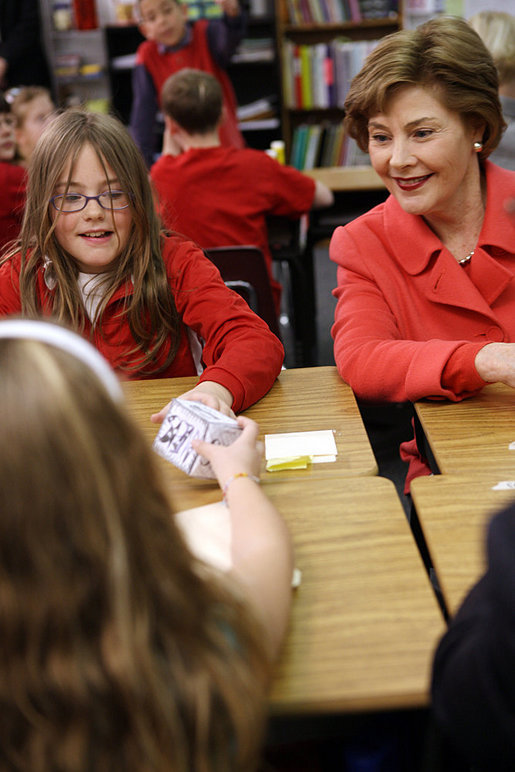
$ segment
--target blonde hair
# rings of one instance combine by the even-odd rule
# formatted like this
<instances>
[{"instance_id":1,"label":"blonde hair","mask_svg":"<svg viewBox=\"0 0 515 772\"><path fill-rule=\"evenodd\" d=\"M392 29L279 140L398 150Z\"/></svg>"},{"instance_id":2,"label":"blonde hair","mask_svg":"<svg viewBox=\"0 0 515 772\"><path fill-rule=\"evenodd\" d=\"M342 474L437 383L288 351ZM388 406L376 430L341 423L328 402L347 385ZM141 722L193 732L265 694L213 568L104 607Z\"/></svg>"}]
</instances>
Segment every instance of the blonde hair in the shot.
<instances>
[{"instance_id":1,"label":"blonde hair","mask_svg":"<svg viewBox=\"0 0 515 772\"><path fill-rule=\"evenodd\" d=\"M498 71L500 84L515 80L515 16L506 12L494 11L481 11L469 18L468 22L481 38L491 54Z\"/></svg>"},{"instance_id":2,"label":"blonde hair","mask_svg":"<svg viewBox=\"0 0 515 772\"><path fill-rule=\"evenodd\" d=\"M367 57L360 72L354 77L346 98L344 126L363 151L368 152L368 123L370 116L384 110L388 99L397 88L406 85L434 88L434 95L446 108L459 114L465 125L476 127L484 125L483 147L478 156L483 161L498 145L505 125L498 93L498 76L492 57L478 35L463 18L441 15L412 30L402 30L384 37Z\"/></svg>"},{"instance_id":3,"label":"blonde hair","mask_svg":"<svg viewBox=\"0 0 515 772\"><path fill-rule=\"evenodd\" d=\"M103 168L111 167L124 190L130 194L130 210L133 222L127 243L110 270L103 275L103 296L97 316L97 326L101 331L102 315L111 295L126 282L132 284L132 294L126 297L120 323L126 318L135 344L127 350L119 369L143 371L147 374L155 374L165 369L174 358L179 342L180 324L161 252L161 225L155 210L153 195L145 165L138 149L123 124L114 117L72 108L58 116L45 128L30 162L25 210L21 234L21 259L20 290L23 315L37 317L41 312L37 294L37 275L45 259L50 261L56 285L52 298L51 315L79 331L84 327L84 309L77 283L78 267L75 260L61 247L55 235L55 225L61 213L52 221L49 202L66 165L70 162L69 183L75 161L86 143L93 148ZM164 363L155 365L159 355Z\"/></svg>"},{"instance_id":4,"label":"blonde hair","mask_svg":"<svg viewBox=\"0 0 515 772\"><path fill-rule=\"evenodd\" d=\"M0 441L3 449L0 470L0 769L75 772L123 770L127 772L248 772L254 768L263 731L268 665L260 640L264 633L231 587L213 574L208 579L187 549L173 519L169 502L149 447L120 404L113 401L95 373L71 354L36 340L0 340Z\"/></svg>"}]
</instances>

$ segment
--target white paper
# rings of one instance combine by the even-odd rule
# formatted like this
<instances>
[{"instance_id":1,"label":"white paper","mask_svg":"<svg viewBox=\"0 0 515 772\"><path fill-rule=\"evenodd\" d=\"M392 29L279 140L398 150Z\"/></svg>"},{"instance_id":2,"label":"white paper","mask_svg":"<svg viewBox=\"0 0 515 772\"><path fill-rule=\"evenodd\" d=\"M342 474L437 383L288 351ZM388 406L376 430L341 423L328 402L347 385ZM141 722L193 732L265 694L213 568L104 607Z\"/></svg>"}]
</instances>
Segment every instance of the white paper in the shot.
<instances>
[{"instance_id":1,"label":"white paper","mask_svg":"<svg viewBox=\"0 0 515 772\"><path fill-rule=\"evenodd\" d=\"M265 435L265 452L266 460L303 456L311 456L314 463L322 461L335 461L337 450L333 430L319 430L313 431L271 434Z\"/></svg>"},{"instance_id":2,"label":"white paper","mask_svg":"<svg viewBox=\"0 0 515 772\"><path fill-rule=\"evenodd\" d=\"M498 482L495 486L492 487L492 490L504 490L515 489L515 480L509 480L507 481L502 481Z\"/></svg>"},{"instance_id":3,"label":"white paper","mask_svg":"<svg viewBox=\"0 0 515 772\"><path fill-rule=\"evenodd\" d=\"M229 510L221 501L211 504L183 511L176 513L176 521L184 536L188 545L195 556L218 569L224 571L230 570L232 566L231 548L232 536Z\"/></svg>"},{"instance_id":4,"label":"white paper","mask_svg":"<svg viewBox=\"0 0 515 772\"><path fill-rule=\"evenodd\" d=\"M216 502L208 505L181 511L175 514L176 521L192 553L206 564L225 572L230 570L233 566L231 553L232 539L232 533L229 510L223 502ZM298 568L294 568L292 579L292 587L296 588L301 584L302 576L301 572Z\"/></svg>"}]
</instances>

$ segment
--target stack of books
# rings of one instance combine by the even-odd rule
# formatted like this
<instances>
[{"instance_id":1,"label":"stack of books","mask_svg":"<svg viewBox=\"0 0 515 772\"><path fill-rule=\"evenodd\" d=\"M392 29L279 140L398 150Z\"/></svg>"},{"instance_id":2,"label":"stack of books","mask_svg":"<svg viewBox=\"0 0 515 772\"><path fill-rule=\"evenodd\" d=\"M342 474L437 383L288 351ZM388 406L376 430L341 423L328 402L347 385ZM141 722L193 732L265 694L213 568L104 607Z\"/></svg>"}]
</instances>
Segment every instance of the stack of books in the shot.
<instances>
[{"instance_id":1,"label":"stack of books","mask_svg":"<svg viewBox=\"0 0 515 772\"><path fill-rule=\"evenodd\" d=\"M377 44L378 40L366 41L355 41L339 38L327 44L301 45L288 40L284 42L282 52L285 107L296 109L324 109L332 107L342 108L352 79L361 69L364 59Z\"/></svg>"},{"instance_id":2,"label":"stack of books","mask_svg":"<svg viewBox=\"0 0 515 772\"><path fill-rule=\"evenodd\" d=\"M267 61L273 61L275 54L274 42L272 38L269 37L265 38L247 38L242 41L236 51L231 58L231 62L236 63L258 61L256 62Z\"/></svg>"},{"instance_id":3,"label":"stack of books","mask_svg":"<svg viewBox=\"0 0 515 772\"><path fill-rule=\"evenodd\" d=\"M240 131L251 130L276 129L279 125L279 119L277 115L276 103L277 99L274 94L237 107L237 115Z\"/></svg>"},{"instance_id":4,"label":"stack of books","mask_svg":"<svg viewBox=\"0 0 515 772\"><path fill-rule=\"evenodd\" d=\"M346 135L341 122L325 122L321 124L300 124L295 130L293 136L290 160L290 164L301 171L320 167L353 166L370 165L370 160L368 154L362 152L353 139Z\"/></svg>"},{"instance_id":5,"label":"stack of books","mask_svg":"<svg viewBox=\"0 0 515 772\"><path fill-rule=\"evenodd\" d=\"M287 5L290 25L344 23L348 22L361 23L363 19L372 18L390 18L398 16L398 0L287 0Z\"/></svg>"}]
</instances>

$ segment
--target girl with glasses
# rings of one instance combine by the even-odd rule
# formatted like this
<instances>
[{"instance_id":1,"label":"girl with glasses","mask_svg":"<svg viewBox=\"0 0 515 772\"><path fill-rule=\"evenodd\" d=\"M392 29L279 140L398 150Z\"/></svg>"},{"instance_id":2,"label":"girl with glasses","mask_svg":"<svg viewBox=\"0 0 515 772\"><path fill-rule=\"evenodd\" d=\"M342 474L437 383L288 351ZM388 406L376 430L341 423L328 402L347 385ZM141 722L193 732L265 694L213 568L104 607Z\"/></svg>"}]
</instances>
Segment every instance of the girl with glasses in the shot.
<instances>
[{"instance_id":1,"label":"girl with glasses","mask_svg":"<svg viewBox=\"0 0 515 772\"><path fill-rule=\"evenodd\" d=\"M118 373L128 378L159 378L200 374L199 383L182 397L200 401L230 416L245 408L267 393L280 370L283 358L282 344L240 297L225 286L217 270L196 245L175 234L164 234L155 209L153 193L142 156L124 126L114 117L72 109L55 118L46 128L34 152L29 175L27 203L19 247L6 257L0 269L0 315L21 314L33 318L42 312L70 325L93 342ZM159 423L167 412L165 407L151 418Z\"/></svg>"}]
</instances>

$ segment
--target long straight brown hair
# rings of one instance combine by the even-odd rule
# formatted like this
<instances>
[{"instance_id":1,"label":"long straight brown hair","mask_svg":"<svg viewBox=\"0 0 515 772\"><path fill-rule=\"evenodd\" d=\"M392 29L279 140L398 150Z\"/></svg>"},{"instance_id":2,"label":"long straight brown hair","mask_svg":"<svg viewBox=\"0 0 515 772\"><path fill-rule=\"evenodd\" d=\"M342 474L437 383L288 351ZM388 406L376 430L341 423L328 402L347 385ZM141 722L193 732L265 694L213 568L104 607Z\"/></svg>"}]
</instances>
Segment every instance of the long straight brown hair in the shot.
<instances>
[{"instance_id":1,"label":"long straight brown hair","mask_svg":"<svg viewBox=\"0 0 515 772\"><path fill-rule=\"evenodd\" d=\"M174 522L169 501L151 450L122 407L111 399L95 374L74 356L38 341L0 340L0 598L0 770L35 772L250 772L255 766L263 731L269 670L264 631L232 585L194 560Z\"/></svg>"},{"instance_id":2,"label":"long straight brown hair","mask_svg":"<svg viewBox=\"0 0 515 772\"><path fill-rule=\"evenodd\" d=\"M84 308L77 284L78 267L73 257L61 247L55 235L55 224L50 215L50 200L67 164L70 163L70 179L77 156L87 142L94 149L104 169L108 166L113 170L123 190L130 194L130 208L133 224L128 241L110 270L103 275L102 289L103 295L97 318L97 329L102 329L102 315L112 294L125 283L131 285L119 323L128 322L135 345L125 353L124 370L139 369L151 374L166 368L175 356L179 341L180 324L161 251L162 233L146 168L139 151L125 127L115 117L71 108L55 118L45 130L34 152L29 169L27 200L21 234L21 262L20 289L23 315L36 318L42 312L37 294L37 274L44 260L49 260L56 283L51 308L53 317L80 332L84 326ZM165 351L164 364L156 368L155 359Z\"/></svg>"}]
</instances>

